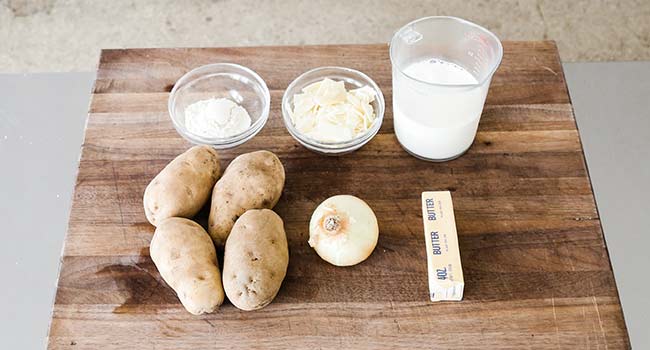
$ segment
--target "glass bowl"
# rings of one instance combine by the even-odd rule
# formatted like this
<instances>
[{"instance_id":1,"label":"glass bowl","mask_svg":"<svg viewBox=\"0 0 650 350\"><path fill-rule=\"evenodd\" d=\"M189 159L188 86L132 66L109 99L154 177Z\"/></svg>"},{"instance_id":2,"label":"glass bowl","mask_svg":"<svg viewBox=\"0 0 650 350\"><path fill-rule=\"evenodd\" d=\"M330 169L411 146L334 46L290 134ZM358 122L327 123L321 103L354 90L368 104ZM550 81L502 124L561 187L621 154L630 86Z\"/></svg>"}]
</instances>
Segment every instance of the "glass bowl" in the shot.
<instances>
[{"instance_id":1,"label":"glass bowl","mask_svg":"<svg viewBox=\"0 0 650 350\"><path fill-rule=\"evenodd\" d=\"M259 75L250 69L237 64L227 63L217 63L202 66L194 69L184 75L176 82L169 96L168 105L169 114L176 130L182 137L195 144L209 145L217 149L223 149L235 147L251 139L262 129L268 119L270 107L270 95L267 85ZM185 108L192 103L209 98L228 98L245 108L251 118L251 126L242 133L230 137L220 138L213 138L191 133L185 126Z\"/></svg>"},{"instance_id":2,"label":"glass bowl","mask_svg":"<svg viewBox=\"0 0 650 350\"><path fill-rule=\"evenodd\" d=\"M385 107L385 103L383 95L380 89L374 81L362 72L353 69L341 67L320 67L308 71L299 76L289 85L284 94L282 100L282 114L285 125L290 134L301 144L308 149L321 154L330 155L339 155L349 153L360 148L372 139L380 129L383 119ZM338 81L343 81L347 90L358 88L362 87L366 85L372 88L376 94L375 100L371 103L375 114L375 121L371 127L363 134L359 135L351 140L339 142L325 142L317 140L303 134L294 126L290 116L290 111L293 110L293 96L302 92L302 89L310 84L323 80L327 78Z\"/></svg>"}]
</instances>

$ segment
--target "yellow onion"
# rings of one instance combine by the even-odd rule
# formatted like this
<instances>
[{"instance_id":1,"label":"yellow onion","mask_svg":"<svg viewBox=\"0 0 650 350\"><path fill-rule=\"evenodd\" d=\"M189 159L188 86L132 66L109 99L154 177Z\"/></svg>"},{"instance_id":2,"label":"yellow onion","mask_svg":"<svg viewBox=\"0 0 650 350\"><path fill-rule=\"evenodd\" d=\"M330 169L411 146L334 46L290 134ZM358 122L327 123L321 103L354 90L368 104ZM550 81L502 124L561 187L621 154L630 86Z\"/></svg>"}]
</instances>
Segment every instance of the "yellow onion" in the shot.
<instances>
[{"instance_id":1,"label":"yellow onion","mask_svg":"<svg viewBox=\"0 0 650 350\"><path fill-rule=\"evenodd\" d=\"M378 225L376 217L373 211L363 200L351 195L337 195L327 199L316 208L310 220L310 235L308 243L322 259L336 266L349 266L357 264L365 260L372 252L376 246L378 239Z\"/></svg>"}]
</instances>

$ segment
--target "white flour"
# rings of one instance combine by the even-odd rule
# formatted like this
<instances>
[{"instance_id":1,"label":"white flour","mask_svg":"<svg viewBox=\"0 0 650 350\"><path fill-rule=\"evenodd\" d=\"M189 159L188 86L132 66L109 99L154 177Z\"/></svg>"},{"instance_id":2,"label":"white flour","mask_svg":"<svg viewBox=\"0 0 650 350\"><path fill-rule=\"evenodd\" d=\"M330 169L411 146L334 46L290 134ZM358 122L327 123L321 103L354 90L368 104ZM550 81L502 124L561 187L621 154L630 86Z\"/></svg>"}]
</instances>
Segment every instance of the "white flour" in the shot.
<instances>
[{"instance_id":1,"label":"white flour","mask_svg":"<svg viewBox=\"0 0 650 350\"><path fill-rule=\"evenodd\" d=\"M241 133L247 130L251 124L251 119L247 111L236 103L226 98L209 98L211 99L202 100L195 102L185 108L185 126L190 133L207 138L227 138Z\"/></svg>"}]
</instances>

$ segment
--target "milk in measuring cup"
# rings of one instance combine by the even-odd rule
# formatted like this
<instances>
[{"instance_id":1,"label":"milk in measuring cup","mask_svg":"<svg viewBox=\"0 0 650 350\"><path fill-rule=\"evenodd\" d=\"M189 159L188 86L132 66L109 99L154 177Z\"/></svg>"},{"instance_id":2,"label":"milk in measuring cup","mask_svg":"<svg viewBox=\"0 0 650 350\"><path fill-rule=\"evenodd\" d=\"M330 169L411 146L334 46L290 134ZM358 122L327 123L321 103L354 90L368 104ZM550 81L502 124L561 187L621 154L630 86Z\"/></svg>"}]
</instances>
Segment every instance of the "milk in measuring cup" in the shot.
<instances>
[{"instance_id":1,"label":"milk in measuring cup","mask_svg":"<svg viewBox=\"0 0 650 350\"><path fill-rule=\"evenodd\" d=\"M393 69L393 97L394 127L397 138L404 148L417 156L432 160L445 160L457 157L467 150L473 142L488 89L490 78L479 87L476 78L462 66L437 58L427 58L407 65L401 71Z\"/></svg>"}]
</instances>

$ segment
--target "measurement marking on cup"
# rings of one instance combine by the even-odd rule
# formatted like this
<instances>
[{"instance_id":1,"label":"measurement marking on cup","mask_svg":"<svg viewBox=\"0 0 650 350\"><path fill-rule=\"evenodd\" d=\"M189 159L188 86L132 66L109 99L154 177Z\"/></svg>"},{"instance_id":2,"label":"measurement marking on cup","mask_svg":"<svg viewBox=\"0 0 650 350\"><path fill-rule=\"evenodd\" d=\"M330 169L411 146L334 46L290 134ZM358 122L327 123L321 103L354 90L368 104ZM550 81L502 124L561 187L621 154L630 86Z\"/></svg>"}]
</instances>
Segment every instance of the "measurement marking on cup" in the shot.
<instances>
[{"instance_id":1,"label":"measurement marking on cup","mask_svg":"<svg viewBox=\"0 0 650 350\"><path fill-rule=\"evenodd\" d=\"M418 32L412 29L408 29L403 33L399 36L408 44L412 44L422 39L423 35Z\"/></svg>"}]
</instances>

